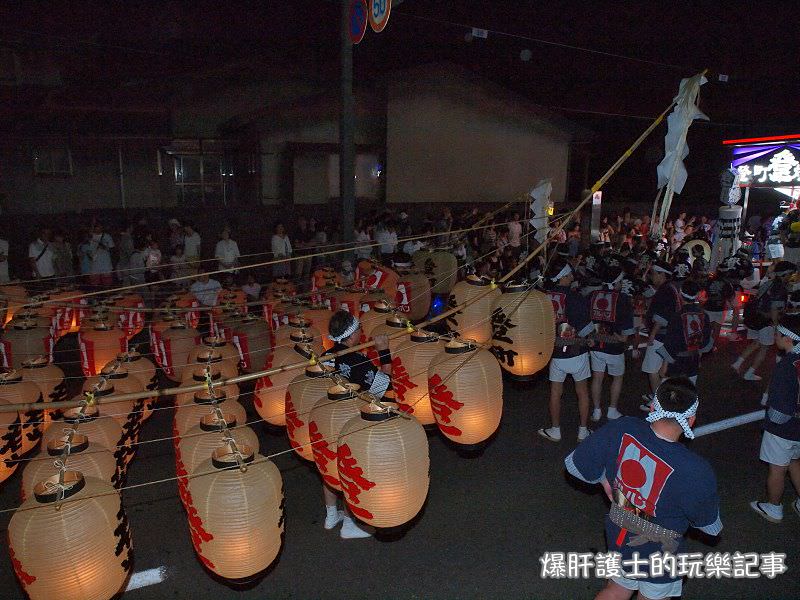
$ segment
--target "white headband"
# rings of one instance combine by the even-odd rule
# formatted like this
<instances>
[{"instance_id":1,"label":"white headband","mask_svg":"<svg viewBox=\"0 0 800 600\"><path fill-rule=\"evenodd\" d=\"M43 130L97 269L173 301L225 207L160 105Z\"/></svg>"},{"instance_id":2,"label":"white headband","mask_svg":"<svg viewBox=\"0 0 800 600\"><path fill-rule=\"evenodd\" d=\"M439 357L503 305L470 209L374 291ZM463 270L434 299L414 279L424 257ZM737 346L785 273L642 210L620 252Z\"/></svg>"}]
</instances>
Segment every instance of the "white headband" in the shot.
<instances>
[{"instance_id":1,"label":"white headband","mask_svg":"<svg viewBox=\"0 0 800 600\"><path fill-rule=\"evenodd\" d=\"M691 295L688 294L683 291L679 292L683 298L687 300L696 300L699 294Z\"/></svg>"},{"instance_id":2,"label":"white headband","mask_svg":"<svg viewBox=\"0 0 800 600\"><path fill-rule=\"evenodd\" d=\"M554 282L559 280L564 277L568 276L573 271L571 265L566 264L559 273L555 276L550 278Z\"/></svg>"},{"instance_id":3,"label":"white headband","mask_svg":"<svg viewBox=\"0 0 800 600\"><path fill-rule=\"evenodd\" d=\"M625 271L621 271L618 275L613 281L609 282L604 282L607 287L612 288L619 283L623 279L625 275Z\"/></svg>"},{"instance_id":4,"label":"white headband","mask_svg":"<svg viewBox=\"0 0 800 600\"><path fill-rule=\"evenodd\" d=\"M660 272L666 274L672 274L672 271L664 268L658 265L653 265L652 268L653 271Z\"/></svg>"},{"instance_id":5,"label":"white headband","mask_svg":"<svg viewBox=\"0 0 800 600\"><path fill-rule=\"evenodd\" d=\"M797 342L792 349L792 353L796 353L800 352L800 336L782 325L778 325L777 330L780 333L796 342Z\"/></svg>"},{"instance_id":6,"label":"white headband","mask_svg":"<svg viewBox=\"0 0 800 600\"><path fill-rule=\"evenodd\" d=\"M694 403L684 412L680 413L664 410L660 404L656 392L656 396L653 402L653 411L647 415L646 420L651 423L663 419L674 419L679 423L685 435L689 439L694 439L695 435L688 423L688 418L695 415L700 401L696 399Z\"/></svg>"},{"instance_id":7,"label":"white headband","mask_svg":"<svg viewBox=\"0 0 800 600\"><path fill-rule=\"evenodd\" d=\"M360 327L360 323L359 319L351 315L352 321L348 327L340 335L336 336L332 335L328 335L329 339L335 342L340 342L354 334L358 329Z\"/></svg>"}]
</instances>

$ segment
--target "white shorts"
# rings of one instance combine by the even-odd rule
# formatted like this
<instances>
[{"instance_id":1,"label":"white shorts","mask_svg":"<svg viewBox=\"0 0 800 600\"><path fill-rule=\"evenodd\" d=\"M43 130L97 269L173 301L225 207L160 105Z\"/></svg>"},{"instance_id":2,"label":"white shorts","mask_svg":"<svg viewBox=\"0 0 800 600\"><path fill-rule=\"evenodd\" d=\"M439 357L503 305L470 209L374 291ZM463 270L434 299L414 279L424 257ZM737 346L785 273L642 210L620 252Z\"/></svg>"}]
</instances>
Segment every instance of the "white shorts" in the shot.
<instances>
[{"instance_id":1,"label":"white shorts","mask_svg":"<svg viewBox=\"0 0 800 600\"><path fill-rule=\"evenodd\" d=\"M710 321L714 323L722 324L726 321L729 311L725 310L721 311L713 311L705 310L706 315L708 316Z\"/></svg>"},{"instance_id":2,"label":"white shorts","mask_svg":"<svg viewBox=\"0 0 800 600\"><path fill-rule=\"evenodd\" d=\"M800 459L800 441L788 440L775 435L764 430L760 451L760 459L767 463L779 466L788 466L791 461Z\"/></svg>"},{"instance_id":3,"label":"white shorts","mask_svg":"<svg viewBox=\"0 0 800 600\"><path fill-rule=\"evenodd\" d=\"M771 326L764 327L758 330L747 329L747 340L757 340L762 346L770 346L774 345L775 337L775 327L770 325Z\"/></svg>"},{"instance_id":4,"label":"white shorts","mask_svg":"<svg viewBox=\"0 0 800 600\"><path fill-rule=\"evenodd\" d=\"M783 244L779 243L768 243L766 246L766 253L768 259L782 259L784 256L784 248Z\"/></svg>"},{"instance_id":5,"label":"white shorts","mask_svg":"<svg viewBox=\"0 0 800 600\"><path fill-rule=\"evenodd\" d=\"M594 372L603 372L608 371L609 375L614 376L620 376L625 374L625 354L611 354L599 351L590 351L591 363L591 370Z\"/></svg>"},{"instance_id":6,"label":"white shorts","mask_svg":"<svg viewBox=\"0 0 800 600\"><path fill-rule=\"evenodd\" d=\"M665 598L681 596L682 592L682 579L667 583L652 583L647 581L631 579L623 577L614 577L610 579L617 584L629 590L638 591L648 599L657 600Z\"/></svg>"},{"instance_id":7,"label":"white shorts","mask_svg":"<svg viewBox=\"0 0 800 600\"><path fill-rule=\"evenodd\" d=\"M565 382L567 375L572 375L574 381L578 382L588 379L591 375L589 353L585 353L578 356L570 358L554 358L550 360L549 375L550 382Z\"/></svg>"},{"instance_id":8,"label":"white shorts","mask_svg":"<svg viewBox=\"0 0 800 600\"><path fill-rule=\"evenodd\" d=\"M642 372L650 374L659 372L664 362L663 357L658 352L664 345L662 341L654 340L651 346L648 346L642 363Z\"/></svg>"}]
</instances>

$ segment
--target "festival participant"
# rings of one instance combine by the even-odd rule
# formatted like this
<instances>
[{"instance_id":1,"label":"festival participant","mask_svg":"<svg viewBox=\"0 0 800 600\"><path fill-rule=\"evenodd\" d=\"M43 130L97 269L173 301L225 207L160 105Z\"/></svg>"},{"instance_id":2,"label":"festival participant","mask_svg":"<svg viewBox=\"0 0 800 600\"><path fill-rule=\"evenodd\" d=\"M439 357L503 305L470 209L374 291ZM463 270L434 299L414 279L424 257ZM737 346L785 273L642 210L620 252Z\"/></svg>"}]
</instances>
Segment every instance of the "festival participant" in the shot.
<instances>
[{"instance_id":1,"label":"festival participant","mask_svg":"<svg viewBox=\"0 0 800 600\"><path fill-rule=\"evenodd\" d=\"M682 305L679 312L673 313L665 330L664 344L658 351L666 363L660 374L667 377L682 376L689 378L696 386L701 354L709 352L713 346L710 321L700 305L698 299L701 289L695 281L687 281L681 288ZM642 409L650 410L650 405L642 405Z\"/></svg>"},{"instance_id":2,"label":"festival participant","mask_svg":"<svg viewBox=\"0 0 800 600\"><path fill-rule=\"evenodd\" d=\"M592 421L597 422L602 417L601 402L604 376L606 371L612 378L609 406L606 417L611 420L619 418L621 414L618 409L618 403L622 388L625 365L625 352L628 338L634 331L632 306L629 297L620 292L624 274L620 267L609 267L604 270L603 278L603 289L595 291L591 294L589 302L589 315L598 338L611 338L613 342L602 339L596 342L590 353L592 380L591 388L593 404Z\"/></svg>"},{"instance_id":3,"label":"festival participant","mask_svg":"<svg viewBox=\"0 0 800 600\"><path fill-rule=\"evenodd\" d=\"M571 287L574 280L573 267L562 259L555 259L547 278L550 284L546 293L550 299L554 310L556 332L556 338L549 370L549 379L551 383L549 409L552 427L539 429L537 434L555 443L561 440L560 416L561 404L564 382L569 374L573 377L578 402L580 425L578 431L578 441L585 439L590 433L587 426L589 413L589 393L587 381L591 375L589 353L590 340L578 338L587 338L594 328L589 318L587 300Z\"/></svg>"},{"instance_id":4,"label":"festival participant","mask_svg":"<svg viewBox=\"0 0 800 600\"><path fill-rule=\"evenodd\" d=\"M769 465L766 487L767 502L754 501L750 503L751 508L764 519L774 523L781 522L783 518L783 496L787 471L796 492L800 496L800 385L798 379L798 367L800 363L800 314L787 314L781 319L777 328L775 344L778 349L786 353L778 362L773 372L768 392L763 434L759 458ZM800 497L792 503L792 508L800 517Z\"/></svg>"},{"instance_id":5,"label":"festival participant","mask_svg":"<svg viewBox=\"0 0 800 600\"><path fill-rule=\"evenodd\" d=\"M195 231L194 226L191 222L184 223L184 236L183 241L184 251L184 255L192 273L198 272L201 253L201 236Z\"/></svg>"},{"instance_id":6,"label":"festival participant","mask_svg":"<svg viewBox=\"0 0 800 600\"><path fill-rule=\"evenodd\" d=\"M649 331L646 350L642 365L642 371L648 374L650 389L654 393L661 381L660 372L664 362L663 358L658 351L662 347L665 336L664 328L668 325L670 316L679 311L682 303L678 287L670 281L672 269L668 263L661 261L657 261L651 264L650 279L655 291L649 305L645 318ZM652 401L653 393L642 396L648 404Z\"/></svg>"},{"instance_id":7,"label":"festival participant","mask_svg":"<svg viewBox=\"0 0 800 600\"><path fill-rule=\"evenodd\" d=\"M692 429L699 403L694 385L685 377L667 378L657 389L652 410L645 420L625 417L609 422L577 447L565 460L566 470L585 483L601 484L612 505L605 526L608 551L621 553L622 565L637 553L642 562L621 577L612 577L605 588L596 595L597 600L621 600L629 598L637 590L639 599L658 599L682 595L682 579L649 571L649 557L657 553L686 553L685 532L692 526L710 535L718 535L722 528L715 475L709 463L679 442L682 435L690 439L695 438ZM628 577L638 571L638 577Z\"/></svg>"},{"instance_id":8,"label":"festival participant","mask_svg":"<svg viewBox=\"0 0 800 600\"><path fill-rule=\"evenodd\" d=\"M354 352L336 357L334 361L323 363L332 367L350 382L359 385L361 390L370 392L380 400L391 387L391 379L392 359L388 343L388 336L378 334L374 339L374 346L379 355L381 368L377 369L366 355L360 352ZM374 528L355 522L348 510L342 511L337 508L338 494L323 483L323 492L326 509L324 528L328 530L333 529L338 523L342 523L340 537L344 539L366 538L372 535ZM336 353L358 344L361 333L360 321L345 310L338 310L331 318L329 325L329 337L335 345L324 354Z\"/></svg>"},{"instance_id":9,"label":"festival participant","mask_svg":"<svg viewBox=\"0 0 800 600\"><path fill-rule=\"evenodd\" d=\"M113 284L113 268L110 250L114 248L114 243L111 235L105 232L102 223L95 223L91 237L89 246L90 268L90 284L95 287L103 286L108 287Z\"/></svg>"},{"instance_id":10,"label":"festival participant","mask_svg":"<svg viewBox=\"0 0 800 600\"><path fill-rule=\"evenodd\" d=\"M794 264L787 261L780 261L769 266L766 278L762 282L755 297L748 302L744 310L744 322L747 329L747 339L753 341L731 365L737 374L747 359L755 352L756 356L752 363L743 376L744 381L760 381L761 377L755 373L765 359L768 350L774 343L774 332L780 316L786 305L788 294L785 280L796 272L796 268Z\"/></svg>"},{"instance_id":11,"label":"festival participant","mask_svg":"<svg viewBox=\"0 0 800 600\"><path fill-rule=\"evenodd\" d=\"M731 271L728 263L724 261L718 266L715 278L708 280L705 290L706 294L706 301L704 309L712 324L712 337L715 346L720 335L721 329L727 318L728 312L735 304L737 289L738 284L730 279Z\"/></svg>"}]
</instances>

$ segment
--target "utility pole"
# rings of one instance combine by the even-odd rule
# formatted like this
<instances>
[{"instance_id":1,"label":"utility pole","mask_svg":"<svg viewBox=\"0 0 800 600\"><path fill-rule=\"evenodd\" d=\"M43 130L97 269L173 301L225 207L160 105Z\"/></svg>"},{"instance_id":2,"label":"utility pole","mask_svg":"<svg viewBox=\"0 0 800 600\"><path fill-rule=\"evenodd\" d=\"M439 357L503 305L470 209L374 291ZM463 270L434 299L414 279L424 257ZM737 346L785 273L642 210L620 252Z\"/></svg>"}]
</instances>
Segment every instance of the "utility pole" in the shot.
<instances>
[{"instance_id":1,"label":"utility pole","mask_svg":"<svg viewBox=\"0 0 800 600\"><path fill-rule=\"evenodd\" d=\"M350 8L351 0L340 0L341 6L340 32L341 40L341 109L339 133L340 151L339 156L340 194L342 208L341 221L342 225L343 241L349 242L354 240L355 203L355 112L353 92L353 46L350 34Z\"/></svg>"}]
</instances>

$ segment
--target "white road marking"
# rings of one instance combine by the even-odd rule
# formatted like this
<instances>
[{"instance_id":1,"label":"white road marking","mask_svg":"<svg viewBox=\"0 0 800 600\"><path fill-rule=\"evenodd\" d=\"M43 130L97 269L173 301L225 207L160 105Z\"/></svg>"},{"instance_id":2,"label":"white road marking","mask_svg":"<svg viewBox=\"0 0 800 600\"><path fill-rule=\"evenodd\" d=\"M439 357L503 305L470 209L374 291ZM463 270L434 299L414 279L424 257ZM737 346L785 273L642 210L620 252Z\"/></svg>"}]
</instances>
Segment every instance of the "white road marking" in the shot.
<instances>
[{"instance_id":1,"label":"white road marking","mask_svg":"<svg viewBox=\"0 0 800 600\"><path fill-rule=\"evenodd\" d=\"M126 592L160 583L166 579L167 569L165 566L154 568L132 574L127 587Z\"/></svg>"}]
</instances>

